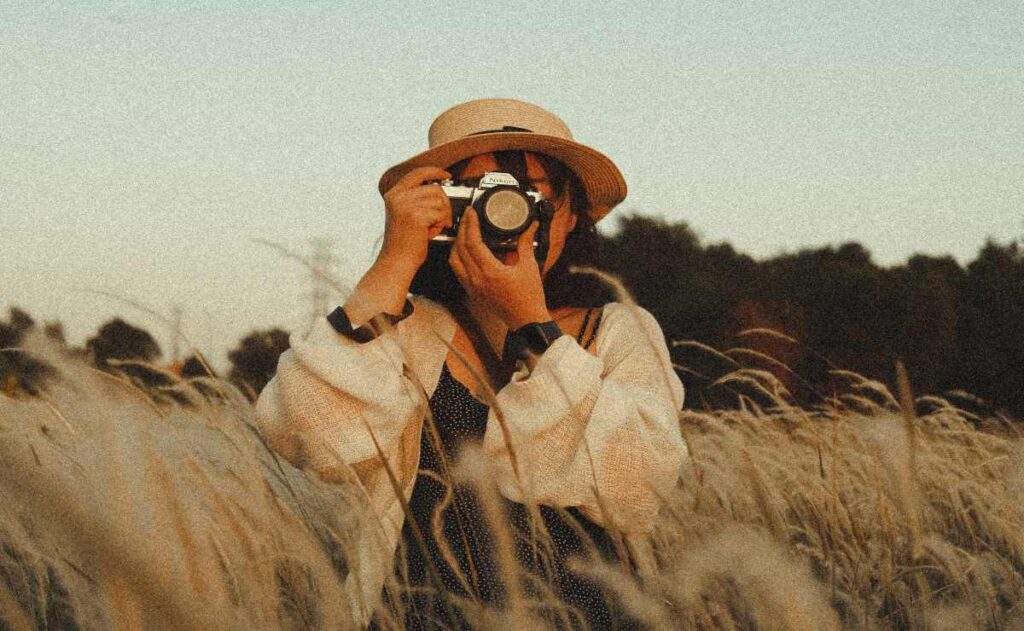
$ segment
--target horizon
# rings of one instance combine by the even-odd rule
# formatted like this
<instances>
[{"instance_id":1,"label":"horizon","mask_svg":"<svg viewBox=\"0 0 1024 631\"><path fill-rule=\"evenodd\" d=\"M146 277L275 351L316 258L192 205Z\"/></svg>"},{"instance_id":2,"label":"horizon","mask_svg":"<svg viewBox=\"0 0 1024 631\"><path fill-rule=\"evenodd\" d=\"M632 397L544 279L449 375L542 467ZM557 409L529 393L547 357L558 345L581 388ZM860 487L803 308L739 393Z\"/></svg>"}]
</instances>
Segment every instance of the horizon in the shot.
<instances>
[{"instance_id":1,"label":"horizon","mask_svg":"<svg viewBox=\"0 0 1024 631\"><path fill-rule=\"evenodd\" d=\"M126 311L122 313L114 313L96 325L91 331L82 331L76 340L68 334L67 325L62 317L42 319L22 306L8 301L0 302L7 309L5 317L9 315L11 309L20 309L30 316L40 330L49 323L57 322L61 324L69 347L84 348L86 340L96 334L101 326L115 319L120 319L151 334L159 344L161 353L156 363L165 367L175 363L174 353L174 335L160 333L163 327L171 331L171 321L161 322L162 314L158 319L146 305L138 304L128 296L118 296L114 293L100 290L96 293L124 306ZM199 348L204 357L219 374L225 374L230 367L227 351L235 348L246 335L275 328L281 328L291 335L303 328L289 329L277 325L242 332L238 337L229 343L221 341L222 353L216 356L210 356L207 349ZM759 265L780 258L829 249L835 249L849 243L864 245L854 241L817 246L805 246L763 257L752 257ZM889 270L907 265L910 259L921 254L913 252L906 260L889 264L880 264L875 258L873 253L867 249L872 264L882 269ZM978 253L991 242L1001 247L1024 245L1024 240L1014 239L1002 242L988 238L978 249ZM178 362L184 362L192 353L186 340L180 340ZM966 262L959 261L951 255L929 255L924 256L953 259L960 268L965 269L976 257ZM715 246L730 245L727 241L707 242L698 236L700 247L704 249ZM159 328L154 331L139 323L146 321L156 324ZM751 256L740 250L736 249L737 254ZM611 235L617 234L620 230L618 225ZM336 304L330 304L327 310L332 309ZM638 216L651 218L650 214ZM281 256L290 256L286 252ZM602 229L602 234L609 232Z\"/></svg>"}]
</instances>

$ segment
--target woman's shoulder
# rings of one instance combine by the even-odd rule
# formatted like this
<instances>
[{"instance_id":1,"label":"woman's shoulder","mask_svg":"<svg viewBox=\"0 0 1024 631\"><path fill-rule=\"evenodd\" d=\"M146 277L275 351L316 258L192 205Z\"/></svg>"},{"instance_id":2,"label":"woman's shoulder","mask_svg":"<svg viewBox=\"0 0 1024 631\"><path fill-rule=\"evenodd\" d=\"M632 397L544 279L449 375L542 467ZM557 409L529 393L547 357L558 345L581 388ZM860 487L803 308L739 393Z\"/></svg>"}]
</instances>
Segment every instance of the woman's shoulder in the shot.
<instances>
[{"instance_id":1,"label":"woman's shoulder","mask_svg":"<svg viewBox=\"0 0 1024 631\"><path fill-rule=\"evenodd\" d=\"M643 307L634 303L618 302L608 302L603 307L596 340L599 348L620 347L630 347L643 340L647 340L661 344L665 344L665 338L662 328L653 314Z\"/></svg>"},{"instance_id":2,"label":"woman's shoulder","mask_svg":"<svg viewBox=\"0 0 1024 631\"><path fill-rule=\"evenodd\" d=\"M653 314L643 307L635 303L617 302L613 301L603 305L602 319L611 326L614 322L616 326L649 328L656 327L660 330L660 326Z\"/></svg>"}]
</instances>

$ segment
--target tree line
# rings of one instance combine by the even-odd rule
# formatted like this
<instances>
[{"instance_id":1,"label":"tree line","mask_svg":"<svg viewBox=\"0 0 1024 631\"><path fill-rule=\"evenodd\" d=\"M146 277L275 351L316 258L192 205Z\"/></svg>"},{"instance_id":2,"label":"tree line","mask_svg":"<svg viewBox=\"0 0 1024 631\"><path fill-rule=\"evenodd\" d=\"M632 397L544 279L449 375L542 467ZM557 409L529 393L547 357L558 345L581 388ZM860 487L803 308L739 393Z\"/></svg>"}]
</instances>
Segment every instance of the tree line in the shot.
<instances>
[{"instance_id":1,"label":"tree line","mask_svg":"<svg viewBox=\"0 0 1024 631\"><path fill-rule=\"evenodd\" d=\"M621 219L617 233L603 240L607 268L622 279L637 301L655 314L670 340L694 340L717 349L745 348L756 352L730 356L775 373L802 404L826 398L839 389L843 369L892 385L895 381L894 366L898 359L907 367L915 393L943 396L961 407L981 407L987 411L1002 410L1019 419L1024 414L1024 252L1017 241L1002 246L989 240L965 268L950 256L913 255L905 264L889 267L876 265L865 247L853 242L834 247L806 249L757 261L726 244L704 245L687 225L632 214ZM678 347L673 356L680 365L694 405L719 403L722 398L711 386L731 365L694 345ZM761 331L769 328L786 336L772 335Z\"/></svg>"},{"instance_id":2,"label":"tree line","mask_svg":"<svg viewBox=\"0 0 1024 631\"><path fill-rule=\"evenodd\" d=\"M188 381L199 392L207 396L219 396L220 391L208 380L219 377L202 355L193 354L177 364L162 362L162 352L158 343L148 331L116 317L104 324L80 347L68 346L60 322L47 323L42 329L43 334L58 344L66 356L79 358L103 371L122 375L144 389L158 401L174 401L187 405L191 400L179 387L182 381ZM289 334L279 327L250 332L227 354L231 366L224 377L250 399L254 400L275 372L279 355L289 347ZM10 396L35 395L46 386L46 382L57 377L57 370L29 353L9 350L0 354L0 391ZM38 327L30 315L17 307L10 307L8 321L0 321L0 348L17 349L27 333Z\"/></svg>"},{"instance_id":3,"label":"tree line","mask_svg":"<svg viewBox=\"0 0 1024 631\"><path fill-rule=\"evenodd\" d=\"M717 407L737 403L735 386L724 386L719 378L740 366L770 371L800 404L813 404L836 394L846 370L893 385L895 361L902 361L908 369L915 393L940 395L960 406L981 406L986 413L1001 410L1016 418L1024 417L1024 256L1020 244L987 242L965 267L949 256L914 255L904 264L884 268L874 263L868 250L856 243L802 250L758 261L726 244L703 244L688 224L635 215L621 216L616 233L602 237L603 269L619 277L638 303L656 315L672 345L673 359L687 388L688 407ZM118 318L104 324L81 348L66 348L103 370L122 373L148 387L169 389L176 376L190 380L213 376L207 365L195 355L174 368L174 376L146 365L159 363L161 349L150 333ZM288 348L288 333L279 327L247 333L229 353L228 379L253 399L275 373L278 355ZM0 388L9 394L37 392L54 370L23 352L0 352ZM13 307L6 322L0 320L0 348L17 346L23 334L36 325L26 312ZM44 325L44 334L66 346L59 322Z\"/></svg>"}]
</instances>

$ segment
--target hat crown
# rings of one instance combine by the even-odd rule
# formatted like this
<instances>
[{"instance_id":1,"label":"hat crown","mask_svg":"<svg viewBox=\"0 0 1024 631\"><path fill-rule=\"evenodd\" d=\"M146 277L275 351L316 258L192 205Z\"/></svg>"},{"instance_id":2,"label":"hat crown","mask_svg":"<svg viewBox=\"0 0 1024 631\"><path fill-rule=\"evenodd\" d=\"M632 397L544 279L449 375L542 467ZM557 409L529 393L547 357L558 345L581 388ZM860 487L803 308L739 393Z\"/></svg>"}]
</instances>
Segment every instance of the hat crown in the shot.
<instances>
[{"instance_id":1,"label":"hat crown","mask_svg":"<svg viewBox=\"0 0 1024 631\"><path fill-rule=\"evenodd\" d=\"M539 106L513 99L479 99L457 105L445 111L435 119L428 131L428 142L430 148L469 136L487 133L524 131L573 140L572 134L567 126L559 117Z\"/></svg>"}]
</instances>

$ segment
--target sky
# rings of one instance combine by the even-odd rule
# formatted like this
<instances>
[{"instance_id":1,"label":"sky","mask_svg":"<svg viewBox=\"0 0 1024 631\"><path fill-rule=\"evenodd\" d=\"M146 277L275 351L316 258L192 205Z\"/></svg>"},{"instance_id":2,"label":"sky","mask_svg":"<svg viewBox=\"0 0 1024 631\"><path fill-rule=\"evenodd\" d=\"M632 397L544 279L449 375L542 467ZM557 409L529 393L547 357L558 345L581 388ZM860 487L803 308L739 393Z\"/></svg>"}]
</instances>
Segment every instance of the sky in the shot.
<instances>
[{"instance_id":1,"label":"sky","mask_svg":"<svg viewBox=\"0 0 1024 631\"><path fill-rule=\"evenodd\" d=\"M555 2L479 3L439 2L9 2L0 0L0 312L19 305L40 322L62 320L70 342L79 344L115 315L152 332L169 358L173 343L172 310L181 309L182 349L192 343L223 368L227 351L252 329L304 330L312 316L311 282L307 268L281 250L308 257L314 239L330 240L339 282L327 298L336 305L370 265L383 229L383 207L376 181L387 168L425 149L427 128L435 116L457 103L483 97L512 97L539 104L563 118L577 139L614 159L630 187L627 199L599 227L613 234L616 216L633 212L688 223L706 243L728 242L756 258L858 240L884 265L900 264L913 254L950 255L967 264L989 237L1001 243L1024 236L1024 5L1018 1L954 2Z\"/></svg>"}]
</instances>

